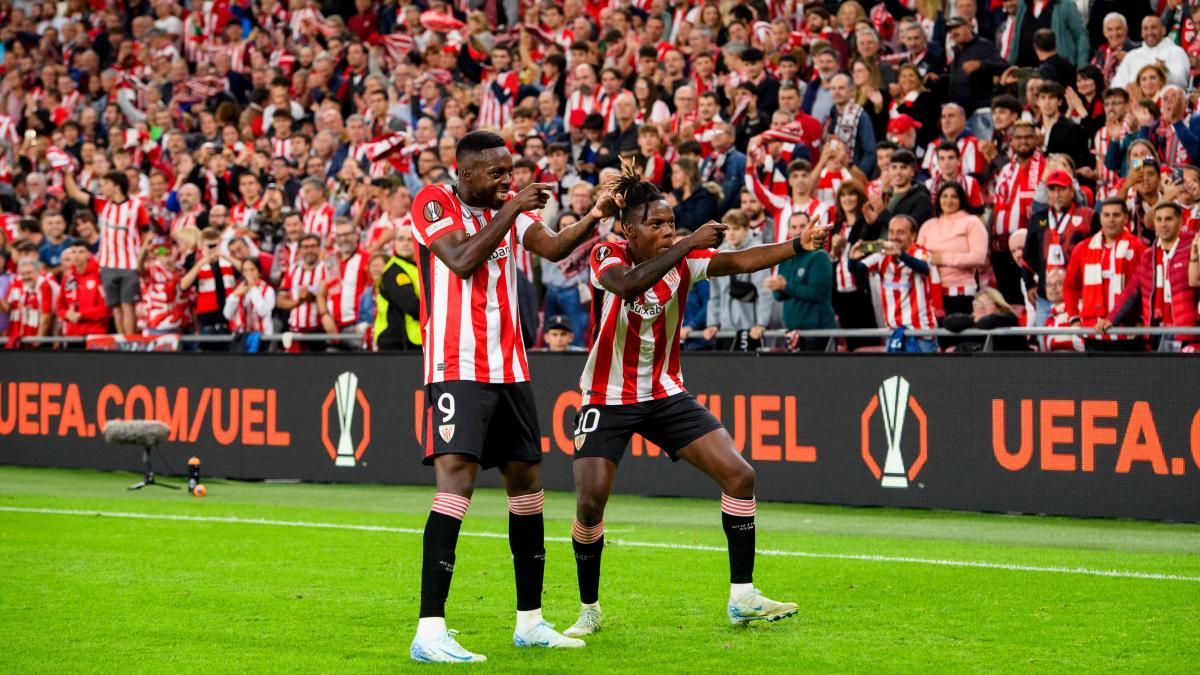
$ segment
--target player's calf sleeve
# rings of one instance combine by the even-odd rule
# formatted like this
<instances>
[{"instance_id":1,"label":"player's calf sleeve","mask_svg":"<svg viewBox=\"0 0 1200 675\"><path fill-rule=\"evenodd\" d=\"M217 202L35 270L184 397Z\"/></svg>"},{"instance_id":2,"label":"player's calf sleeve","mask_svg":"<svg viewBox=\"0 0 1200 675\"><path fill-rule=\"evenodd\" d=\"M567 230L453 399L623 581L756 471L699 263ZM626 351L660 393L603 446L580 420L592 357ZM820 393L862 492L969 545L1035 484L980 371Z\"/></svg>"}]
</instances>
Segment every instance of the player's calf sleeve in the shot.
<instances>
[{"instance_id":1,"label":"player's calf sleeve","mask_svg":"<svg viewBox=\"0 0 1200 675\"><path fill-rule=\"evenodd\" d=\"M756 503L754 498L744 499L734 498L722 493L721 504L723 528L727 538L729 553L731 583L752 583L755 549L755 523Z\"/></svg>"},{"instance_id":2,"label":"player's calf sleeve","mask_svg":"<svg viewBox=\"0 0 1200 675\"><path fill-rule=\"evenodd\" d=\"M573 522L572 533L572 542L577 564L577 573L581 602L585 604L592 604L598 602L598 589L600 574L601 558L604 545L603 535L604 531L603 521L591 527L583 526L577 520Z\"/></svg>"},{"instance_id":3,"label":"player's calf sleeve","mask_svg":"<svg viewBox=\"0 0 1200 675\"><path fill-rule=\"evenodd\" d=\"M509 539L514 565L518 611L528 611L540 608L545 562L543 507L544 491L508 498L509 518Z\"/></svg>"},{"instance_id":4,"label":"player's calf sleeve","mask_svg":"<svg viewBox=\"0 0 1200 675\"><path fill-rule=\"evenodd\" d=\"M456 557L455 551L461 525L470 503L469 498L447 493L436 493L424 531L420 617L444 617L446 600L448 596Z\"/></svg>"}]
</instances>

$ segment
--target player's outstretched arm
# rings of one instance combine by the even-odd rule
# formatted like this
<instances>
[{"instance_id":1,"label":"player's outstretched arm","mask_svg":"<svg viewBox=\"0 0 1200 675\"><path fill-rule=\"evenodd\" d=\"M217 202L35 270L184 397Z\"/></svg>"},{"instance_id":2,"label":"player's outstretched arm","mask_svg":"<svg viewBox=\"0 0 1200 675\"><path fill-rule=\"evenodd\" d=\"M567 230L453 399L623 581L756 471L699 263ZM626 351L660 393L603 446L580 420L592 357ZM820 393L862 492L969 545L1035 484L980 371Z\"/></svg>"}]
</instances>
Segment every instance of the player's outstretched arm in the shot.
<instances>
[{"instance_id":1,"label":"player's outstretched arm","mask_svg":"<svg viewBox=\"0 0 1200 675\"><path fill-rule=\"evenodd\" d=\"M808 227L801 237L788 241L772 244L759 245L736 251L719 251L713 257L708 266L707 275L710 277L753 272L777 265L782 262L805 251L815 251L824 247L829 235L829 227Z\"/></svg>"},{"instance_id":2,"label":"player's outstretched arm","mask_svg":"<svg viewBox=\"0 0 1200 675\"><path fill-rule=\"evenodd\" d=\"M600 221L616 214L624 205L624 199L610 190L604 190L588 214L582 219L556 233L539 223L529 228L526 232L523 244L525 248L539 256L554 262L564 259L591 235Z\"/></svg>"},{"instance_id":3,"label":"player's outstretched arm","mask_svg":"<svg viewBox=\"0 0 1200 675\"><path fill-rule=\"evenodd\" d=\"M517 217L524 211L534 211L542 209L549 198L551 185L535 182L522 190L499 209L490 222L474 235L468 235L459 229L439 238L430 246L432 252L460 278L470 278L479 267L485 263L510 230Z\"/></svg>"},{"instance_id":4,"label":"player's outstretched arm","mask_svg":"<svg viewBox=\"0 0 1200 675\"><path fill-rule=\"evenodd\" d=\"M631 267L624 265L616 265L601 274L599 280L602 287L626 301L635 299L659 281L693 250L712 248L719 244L724 235L726 226L720 223L710 222L674 244L665 252L641 264Z\"/></svg>"}]
</instances>

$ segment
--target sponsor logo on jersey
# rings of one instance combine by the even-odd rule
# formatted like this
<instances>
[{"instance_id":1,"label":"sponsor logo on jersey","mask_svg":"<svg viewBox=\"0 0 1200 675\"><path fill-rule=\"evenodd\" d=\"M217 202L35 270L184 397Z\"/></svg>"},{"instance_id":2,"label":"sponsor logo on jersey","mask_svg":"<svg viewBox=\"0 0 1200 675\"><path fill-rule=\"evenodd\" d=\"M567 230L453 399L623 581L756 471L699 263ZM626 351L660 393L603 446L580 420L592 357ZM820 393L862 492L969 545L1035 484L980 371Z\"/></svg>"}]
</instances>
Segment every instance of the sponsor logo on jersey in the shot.
<instances>
[{"instance_id":1,"label":"sponsor logo on jersey","mask_svg":"<svg viewBox=\"0 0 1200 675\"><path fill-rule=\"evenodd\" d=\"M646 318L652 318L660 315L666 310L663 305L655 303L637 303L627 302L625 304L628 310Z\"/></svg>"},{"instance_id":2,"label":"sponsor logo on jersey","mask_svg":"<svg viewBox=\"0 0 1200 675\"><path fill-rule=\"evenodd\" d=\"M489 261L495 261L503 258L507 258L510 253L510 247L506 245L493 251L489 257Z\"/></svg>"}]
</instances>

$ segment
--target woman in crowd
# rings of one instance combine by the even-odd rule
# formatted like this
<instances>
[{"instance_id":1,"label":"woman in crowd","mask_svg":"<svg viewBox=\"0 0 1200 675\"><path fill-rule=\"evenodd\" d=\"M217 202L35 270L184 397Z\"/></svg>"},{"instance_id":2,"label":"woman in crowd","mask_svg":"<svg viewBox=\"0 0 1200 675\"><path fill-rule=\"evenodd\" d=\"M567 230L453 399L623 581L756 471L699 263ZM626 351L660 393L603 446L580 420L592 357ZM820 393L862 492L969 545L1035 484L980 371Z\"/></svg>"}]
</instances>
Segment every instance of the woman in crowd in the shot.
<instances>
[{"instance_id":1,"label":"woman in crowd","mask_svg":"<svg viewBox=\"0 0 1200 675\"><path fill-rule=\"evenodd\" d=\"M241 281L230 294L226 296L223 312L229 323L231 333L239 337L247 351L254 352L259 351L258 338L253 335L274 335L274 329L272 317L276 304L276 294L274 289L263 277L261 264L257 258L252 257L242 261L240 267Z\"/></svg>"},{"instance_id":2,"label":"woman in crowd","mask_svg":"<svg viewBox=\"0 0 1200 675\"><path fill-rule=\"evenodd\" d=\"M873 328L877 327L867 274L861 273L855 274L851 269L848 256L850 248L860 240L875 241L881 237L881 223L869 220L865 214L867 203L866 193L857 182L850 181L842 184L837 191L830 253L836 263L833 303L841 328ZM869 338L849 338L846 345L852 350L863 346L877 345L879 341Z\"/></svg>"},{"instance_id":3,"label":"woman in crowd","mask_svg":"<svg viewBox=\"0 0 1200 675\"><path fill-rule=\"evenodd\" d=\"M672 165L671 180L673 191L666 196L675 211L676 227L697 231L704 224L719 217L718 199L706 186L701 184L701 178L697 162L690 158L682 158Z\"/></svg>"},{"instance_id":4,"label":"woman in crowd","mask_svg":"<svg viewBox=\"0 0 1200 675\"><path fill-rule=\"evenodd\" d=\"M917 134L917 147L925 147L939 136L940 109L936 97L926 89L921 72L915 64L905 63L898 68L897 75L896 90L892 101L890 118L905 114L911 117L922 125Z\"/></svg>"},{"instance_id":5,"label":"woman in crowd","mask_svg":"<svg viewBox=\"0 0 1200 675\"><path fill-rule=\"evenodd\" d=\"M968 312L947 315L942 322L942 327L953 332L960 332L967 329L992 330L1019 327L1020 321L1002 295L997 289L989 287L981 289L974 299ZM987 339L983 337L962 337L943 340L943 345L948 351L953 344L953 351L966 352L982 350ZM992 338L992 350L997 351L1029 351L1026 338L1019 336L1001 336Z\"/></svg>"},{"instance_id":6,"label":"woman in crowd","mask_svg":"<svg viewBox=\"0 0 1200 675\"><path fill-rule=\"evenodd\" d=\"M856 89L856 102L866 113L870 118L876 139L886 139L886 131L891 105L891 97L884 88L881 74L878 66L870 61L859 58L854 60L851 69L852 79Z\"/></svg>"},{"instance_id":7,"label":"woman in crowd","mask_svg":"<svg viewBox=\"0 0 1200 675\"><path fill-rule=\"evenodd\" d=\"M942 185L935 196L934 212L935 217L922 225L917 236L917 244L932 253L932 263L937 266L943 298L942 302L946 313L966 313L971 311L973 299L979 289L978 274L987 263L989 238L987 230L980 219L966 211L967 196L960 184L956 182Z\"/></svg>"}]
</instances>

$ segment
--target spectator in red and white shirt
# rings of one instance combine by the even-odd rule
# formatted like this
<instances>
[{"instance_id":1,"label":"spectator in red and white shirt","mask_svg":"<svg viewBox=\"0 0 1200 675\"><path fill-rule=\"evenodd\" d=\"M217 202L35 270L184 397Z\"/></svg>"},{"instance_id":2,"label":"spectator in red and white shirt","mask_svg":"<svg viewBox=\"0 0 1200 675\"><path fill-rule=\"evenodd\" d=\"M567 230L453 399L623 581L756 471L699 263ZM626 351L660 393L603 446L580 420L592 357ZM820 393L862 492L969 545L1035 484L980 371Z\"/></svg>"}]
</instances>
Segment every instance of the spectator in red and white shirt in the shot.
<instances>
[{"instance_id":1,"label":"spectator in red and white shirt","mask_svg":"<svg viewBox=\"0 0 1200 675\"><path fill-rule=\"evenodd\" d=\"M185 293L181 293L179 286L182 275L178 267L176 250L168 245L144 246L141 258L142 294L139 311L146 335L159 335L179 333L184 326L184 315L187 310Z\"/></svg>"},{"instance_id":2,"label":"spectator in red and white shirt","mask_svg":"<svg viewBox=\"0 0 1200 675\"><path fill-rule=\"evenodd\" d=\"M202 230L208 226L208 218L201 200L200 188L192 183L183 183L175 193L179 204L180 212L171 221L169 233L173 233L184 227L195 227Z\"/></svg>"},{"instance_id":3,"label":"spectator in red and white shirt","mask_svg":"<svg viewBox=\"0 0 1200 675\"><path fill-rule=\"evenodd\" d=\"M333 229L335 213L334 207L327 202L325 184L318 178L309 178L302 183L301 191L306 207L303 213L304 233L317 235L324 246L329 239Z\"/></svg>"},{"instance_id":4,"label":"spectator in red and white shirt","mask_svg":"<svg viewBox=\"0 0 1200 675\"><path fill-rule=\"evenodd\" d=\"M856 271L864 268L880 277L880 300L885 326L894 329L937 329L936 315L940 307L940 293L936 266L932 264L930 253L916 244L917 224L911 216L899 215L890 219L888 227L888 239L883 250L869 255L863 249L866 241L860 241L852 247L850 255L852 268ZM937 352L939 346L934 338L905 337L901 352Z\"/></svg>"},{"instance_id":5,"label":"spectator in red and white shirt","mask_svg":"<svg viewBox=\"0 0 1200 675\"><path fill-rule=\"evenodd\" d=\"M329 274L326 283L328 298L328 310L337 326L339 332L353 331L357 318L359 300L361 296L371 285L368 273L369 254L359 246L359 232L348 217L338 217L334 227L334 252L328 255L325 261Z\"/></svg>"},{"instance_id":6,"label":"spectator in red and white shirt","mask_svg":"<svg viewBox=\"0 0 1200 675\"><path fill-rule=\"evenodd\" d=\"M329 312L327 302L326 273L327 267L320 263L323 245L319 236L307 232L299 238L298 261L294 263L282 280L277 298L277 308L290 311L288 325L290 332L303 333L337 333L337 326ZM323 349L321 345L314 343L298 343L293 351L313 351Z\"/></svg>"},{"instance_id":7,"label":"spectator in red and white shirt","mask_svg":"<svg viewBox=\"0 0 1200 675\"><path fill-rule=\"evenodd\" d=\"M109 172L100 179L101 198L95 197L80 189L70 170L63 173L66 194L73 200L90 208L96 213L101 239L99 262L106 300L109 307L113 309L117 330L124 334L136 334L136 322L134 306L138 298L140 283L136 268L143 235L149 226L149 216L140 200L128 198L129 180L125 173L118 171Z\"/></svg>"},{"instance_id":8,"label":"spectator in red and white shirt","mask_svg":"<svg viewBox=\"0 0 1200 675\"><path fill-rule=\"evenodd\" d=\"M942 185L952 182L958 183L963 189L967 197L967 202L962 206L963 210L977 215L983 213L984 201L983 194L979 182L976 178L961 171L961 154L957 145L947 141L938 145L936 149L936 173L929 179L924 182L935 201Z\"/></svg>"},{"instance_id":9,"label":"spectator in red and white shirt","mask_svg":"<svg viewBox=\"0 0 1200 675\"><path fill-rule=\"evenodd\" d=\"M299 244L301 239L304 234L302 217L297 213L288 213L283 220L284 239L276 247L274 255L274 261L270 269L269 277L273 285L278 286L283 278L298 260Z\"/></svg>"},{"instance_id":10,"label":"spectator in red and white shirt","mask_svg":"<svg viewBox=\"0 0 1200 675\"><path fill-rule=\"evenodd\" d=\"M56 313L62 323L63 336L80 336L108 333L110 312L105 302L98 264L82 241L70 244L63 255L63 282Z\"/></svg>"},{"instance_id":11,"label":"spectator in red and white shirt","mask_svg":"<svg viewBox=\"0 0 1200 675\"><path fill-rule=\"evenodd\" d=\"M54 293L50 281L41 275L41 264L34 258L25 257L17 261L17 275L9 289L6 297L0 300L0 310L9 314L8 337L8 348L33 347L38 345L22 345L20 341L25 337L40 337L49 336L54 316Z\"/></svg>"},{"instance_id":12,"label":"spectator in red and white shirt","mask_svg":"<svg viewBox=\"0 0 1200 675\"><path fill-rule=\"evenodd\" d=\"M196 290L194 309L198 332L202 335L225 335L229 333L229 327L223 313L226 296L236 287L235 267L220 251L220 232L210 227L201 232L201 255L193 257L194 261L179 283L180 289L186 291L194 286ZM228 349L228 343L202 343L200 348L224 351Z\"/></svg>"},{"instance_id":13,"label":"spectator in red and white shirt","mask_svg":"<svg viewBox=\"0 0 1200 675\"><path fill-rule=\"evenodd\" d=\"M239 335L258 333L271 336L274 332L272 315L277 303L275 291L263 277L261 264L256 258L249 258L241 262L242 280L226 298L223 312L225 317L229 322L231 334Z\"/></svg>"}]
</instances>

